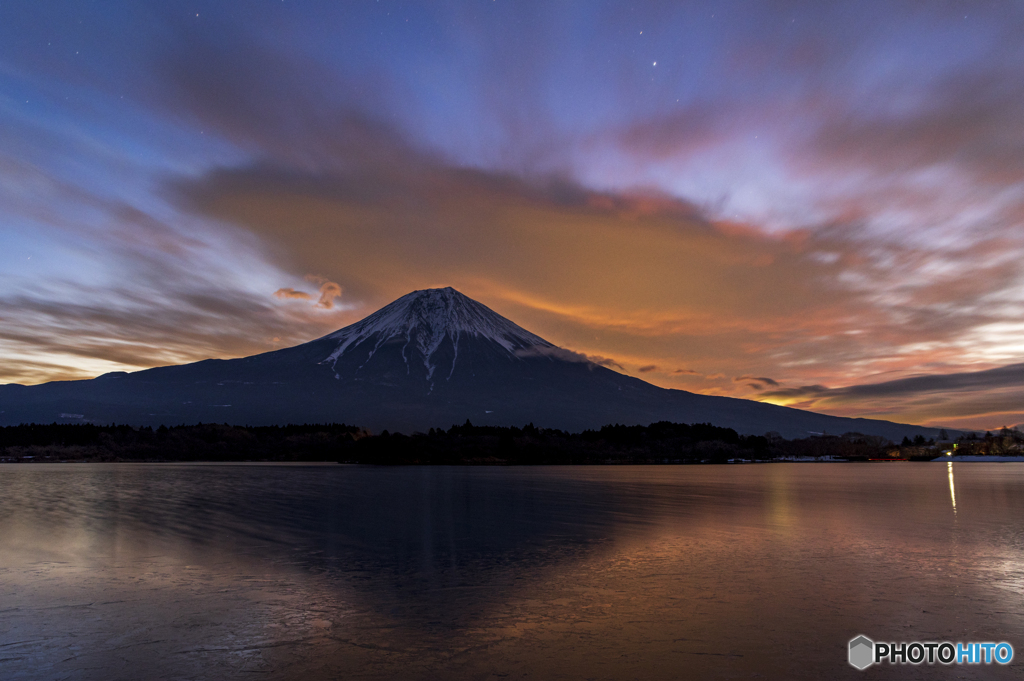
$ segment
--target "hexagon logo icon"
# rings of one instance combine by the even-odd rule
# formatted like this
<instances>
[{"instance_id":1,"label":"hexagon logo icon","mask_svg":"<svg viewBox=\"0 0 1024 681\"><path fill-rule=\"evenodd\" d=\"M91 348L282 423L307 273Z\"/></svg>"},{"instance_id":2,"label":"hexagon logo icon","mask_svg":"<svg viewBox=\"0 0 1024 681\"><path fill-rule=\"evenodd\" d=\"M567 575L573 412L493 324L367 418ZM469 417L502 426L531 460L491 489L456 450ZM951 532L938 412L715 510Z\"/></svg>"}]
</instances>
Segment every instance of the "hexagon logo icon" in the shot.
<instances>
[{"instance_id":1,"label":"hexagon logo icon","mask_svg":"<svg viewBox=\"0 0 1024 681\"><path fill-rule=\"evenodd\" d=\"M861 635L849 641L848 663L859 670L864 670L873 663L873 652L874 645L873 641L862 635Z\"/></svg>"}]
</instances>

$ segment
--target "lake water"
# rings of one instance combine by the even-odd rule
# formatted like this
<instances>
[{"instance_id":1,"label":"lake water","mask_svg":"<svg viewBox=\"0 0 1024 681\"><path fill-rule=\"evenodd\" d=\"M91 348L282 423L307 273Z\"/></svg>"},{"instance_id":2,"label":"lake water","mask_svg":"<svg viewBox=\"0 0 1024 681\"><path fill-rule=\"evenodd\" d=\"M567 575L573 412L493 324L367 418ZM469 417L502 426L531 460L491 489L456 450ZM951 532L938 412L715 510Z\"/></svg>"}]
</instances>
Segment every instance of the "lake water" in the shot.
<instances>
[{"instance_id":1,"label":"lake water","mask_svg":"<svg viewBox=\"0 0 1024 681\"><path fill-rule=\"evenodd\" d=\"M889 464L494 468L127 464L8 465L0 467L0 679L536 679L661 679L1024 678L1024 464ZM875 666L861 673L846 664L847 642L860 633L878 641L1010 641L1018 655L1010 666Z\"/></svg>"}]
</instances>

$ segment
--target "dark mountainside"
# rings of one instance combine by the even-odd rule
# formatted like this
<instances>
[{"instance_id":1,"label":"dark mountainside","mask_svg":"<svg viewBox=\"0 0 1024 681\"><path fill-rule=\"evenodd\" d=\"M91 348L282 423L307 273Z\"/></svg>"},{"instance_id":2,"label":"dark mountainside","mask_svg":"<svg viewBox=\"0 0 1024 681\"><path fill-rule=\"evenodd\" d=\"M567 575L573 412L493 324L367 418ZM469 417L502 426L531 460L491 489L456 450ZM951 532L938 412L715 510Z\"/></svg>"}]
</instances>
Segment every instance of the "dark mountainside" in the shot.
<instances>
[{"instance_id":1,"label":"dark mountainside","mask_svg":"<svg viewBox=\"0 0 1024 681\"><path fill-rule=\"evenodd\" d=\"M353 423L370 430L412 433L471 421L478 426L520 426L531 423L541 428L578 432L611 424L644 425L660 422L709 423L751 436L774 431L786 438L803 438L811 434L856 432L898 441L907 436L936 437L939 430L876 420L841 418L734 398L708 396L661 388L597 365L574 353L549 343L452 288L413 291L357 323L319 339L295 347L240 359L212 360L129 373L108 374L92 380L48 383L36 386L0 385L0 425L31 423L117 423L152 427L213 422L260 426L293 423Z\"/></svg>"}]
</instances>

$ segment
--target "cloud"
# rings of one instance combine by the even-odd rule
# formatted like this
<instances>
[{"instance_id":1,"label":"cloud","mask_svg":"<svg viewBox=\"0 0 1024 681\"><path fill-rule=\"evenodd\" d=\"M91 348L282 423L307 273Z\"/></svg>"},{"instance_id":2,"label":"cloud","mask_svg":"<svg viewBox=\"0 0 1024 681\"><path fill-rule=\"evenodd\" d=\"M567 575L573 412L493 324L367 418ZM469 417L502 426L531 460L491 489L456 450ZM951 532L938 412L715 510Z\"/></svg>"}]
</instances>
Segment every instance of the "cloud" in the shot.
<instances>
[{"instance_id":1,"label":"cloud","mask_svg":"<svg viewBox=\"0 0 1024 681\"><path fill-rule=\"evenodd\" d=\"M1024 362L984 370L920 375L880 382L851 385L837 388L813 385L762 392L758 397L764 401L813 410L826 410L830 413L868 413L883 417L889 414L917 416L917 421L969 428L993 428L996 424L1019 421L1020 404L1024 404Z\"/></svg>"},{"instance_id":2,"label":"cloud","mask_svg":"<svg viewBox=\"0 0 1024 681\"><path fill-rule=\"evenodd\" d=\"M115 297L110 291L78 290L78 302L63 297L49 300L24 296L0 298L0 303L8 312L0 329L0 348L9 361L0 366L0 382L14 381L31 383L59 378L85 378L115 370L129 370L201 360L213 357L233 357L249 355L310 340L354 321L349 310L309 315L265 302L262 296L226 290L215 295L188 290L166 291L156 300L131 290L120 290ZM110 307L111 298L117 300L119 308Z\"/></svg>"},{"instance_id":3,"label":"cloud","mask_svg":"<svg viewBox=\"0 0 1024 681\"><path fill-rule=\"evenodd\" d=\"M93 209L112 216L109 231L90 231L89 249L103 249L121 279L110 282L91 282L55 276L38 278L12 292L0 293L3 322L0 326L0 353L7 361L0 363L0 382L36 383L48 380L82 379L117 370L131 370L219 357L245 356L297 344L326 334L354 320L353 305L335 305L330 311L275 302L313 297L291 288L279 289L271 299L263 292L266 281L289 276L248 252L244 242L232 241L232 258L224 259L217 234L202 236L181 234L143 212L113 203L97 203ZM237 270L256 275L251 288ZM72 231L66 240L76 244Z\"/></svg>"},{"instance_id":4,"label":"cloud","mask_svg":"<svg viewBox=\"0 0 1024 681\"><path fill-rule=\"evenodd\" d=\"M671 373L682 375L700 375L699 372L692 370L679 368L681 369L676 369Z\"/></svg>"},{"instance_id":5,"label":"cloud","mask_svg":"<svg viewBox=\"0 0 1024 681\"><path fill-rule=\"evenodd\" d=\"M751 380L763 384L773 386L778 386L779 384L776 380L766 377L760 377L749 375L744 375L735 377L731 380L735 383L739 383Z\"/></svg>"},{"instance_id":6,"label":"cloud","mask_svg":"<svg viewBox=\"0 0 1024 681\"><path fill-rule=\"evenodd\" d=\"M821 154L847 164L855 163L888 173L898 173L949 164L971 173L979 180L1001 186L1013 185L1024 180L1024 132L1017 123L1024 114L1024 89L1015 71L1003 69L994 63L987 72L954 73L933 84L928 96L917 107L884 107L870 111L856 111L828 116L813 141Z\"/></svg>"},{"instance_id":7,"label":"cloud","mask_svg":"<svg viewBox=\"0 0 1024 681\"><path fill-rule=\"evenodd\" d=\"M329 310L334 308L334 301L342 295L343 289L339 284L317 275L307 275L304 279L319 285L319 298L315 304L317 308ZM314 296L306 292L296 290L292 288L280 288L273 294L276 298L285 299L311 300Z\"/></svg>"},{"instance_id":8,"label":"cloud","mask_svg":"<svg viewBox=\"0 0 1024 681\"><path fill-rule=\"evenodd\" d=\"M594 364L610 368L614 367L620 371L625 373L625 368L620 363L613 359L604 357L597 355L591 355L587 358Z\"/></svg>"},{"instance_id":9,"label":"cloud","mask_svg":"<svg viewBox=\"0 0 1024 681\"><path fill-rule=\"evenodd\" d=\"M324 281L320 287L320 297L316 305L321 308L326 309L333 309L335 299L342 295L342 287L337 283L329 281Z\"/></svg>"},{"instance_id":10,"label":"cloud","mask_svg":"<svg viewBox=\"0 0 1024 681\"><path fill-rule=\"evenodd\" d=\"M654 371L658 369L658 365L648 365L642 366L638 368L638 372L642 373L646 373Z\"/></svg>"},{"instance_id":11,"label":"cloud","mask_svg":"<svg viewBox=\"0 0 1024 681\"><path fill-rule=\"evenodd\" d=\"M690 155L708 150L725 141L730 135L730 115L723 116L722 110L707 104L694 105L631 125L617 132L616 142L633 153L647 158L662 160L683 155Z\"/></svg>"},{"instance_id":12,"label":"cloud","mask_svg":"<svg viewBox=\"0 0 1024 681\"><path fill-rule=\"evenodd\" d=\"M787 388L761 393L762 398L786 400L789 399L799 399L811 397L816 397L827 393L831 390L823 385L811 385L792 388Z\"/></svg>"},{"instance_id":13,"label":"cloud","mask_svg":"<svg viewBox=\"0 0 1024 681\"><path fill-rule=\"evenodd\" d=\"M273 295L278 298L285 299L290 299L309 300L313 297L309 293L298 291L292 288L280 288Z\"/></svg>"},{"instance_id":14,"label":"cloud","mask_svg":"<svg viewBox=\"0 0 1024 681\"><path fill-rule=\"evenodd\" d=\"M615 360L595 355L590 355L555 346L544 346L536 345L516 350L514 354L519 357L527 358L532 357L547 357L569 362L592 364L607 367L614 367L622 371L626 370Z\"/></svg>"},{"instance_id":15,"label":"cloud","mask_svg":"<svg viewBox=\"0 0 1024 681\"><path fill-rule=\"evenodd\" d=\"M855 385L832 389L819 385L763 393L763 396L773 397L792 396L852 396L864 398L873 397L891 397L917 395L925 393L944 393L982 390L992 388L1020 388L1024 391L1024 362L980 371L913 376L885 382Z\"/></svg>"}]
</instances>

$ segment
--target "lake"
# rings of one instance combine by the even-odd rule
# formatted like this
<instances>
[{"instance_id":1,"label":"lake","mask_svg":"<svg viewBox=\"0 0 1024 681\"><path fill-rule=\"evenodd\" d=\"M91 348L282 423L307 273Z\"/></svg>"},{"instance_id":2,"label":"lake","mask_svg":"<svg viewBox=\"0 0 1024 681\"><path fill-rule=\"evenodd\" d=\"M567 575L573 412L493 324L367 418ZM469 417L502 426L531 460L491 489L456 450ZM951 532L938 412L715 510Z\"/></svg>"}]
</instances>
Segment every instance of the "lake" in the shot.
<instances>
[{"instance_id":1,"label":"lake","mask_svg":"<svg viewBox=\"0 0 1024 681\"><path fill-rule=\"evenodd\" d=\"M616 467L368 467L335 465L53 464L0 465L0 679L536 679L652 679L1021 678L1024 667L1024 466L1017 464L884 463ZM860 633L876 641L1009 641L1018 657L1009 665L876 665L861 673L847 664L847 642Z\"/></svg>"}]
</instances>

